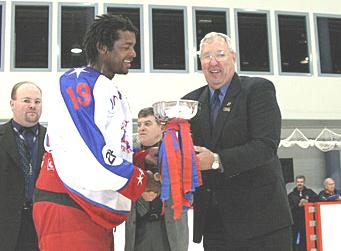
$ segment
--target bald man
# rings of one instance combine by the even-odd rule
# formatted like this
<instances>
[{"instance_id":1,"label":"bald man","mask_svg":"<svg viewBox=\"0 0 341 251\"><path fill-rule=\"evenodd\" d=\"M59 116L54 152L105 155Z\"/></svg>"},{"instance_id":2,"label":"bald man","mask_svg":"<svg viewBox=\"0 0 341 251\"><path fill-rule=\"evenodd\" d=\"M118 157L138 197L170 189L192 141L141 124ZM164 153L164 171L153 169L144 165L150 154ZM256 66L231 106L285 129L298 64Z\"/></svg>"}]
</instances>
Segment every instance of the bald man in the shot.
<instances>
[{"instance_id":1,"label":"bald man","mask_svg":"<svg viewBox=\"0 0 341 251\"><path fill-rule=\"evenodd\" d=\"M335 181L331 178L326 178L323 183L324 187L324 191L323 189L319 194L319 201L332 201L341 200L341 192L336 189L335 186Z\"/></svg>"},{"instance_id":2,"label":"bald man","mask_svg":"<svg viewBox=\"0 0 341 251\"><path fill-rule=\"evenodd\" d=\"M0 250L12 251L34 251L38 250L37 239L32 217L32 199L35 182L39 172L43 153L43 141L46 129L38 123L42 110L42 91L35 83L27 81L17 83L13 86L11 94L10 105L13 115L12 119L0 126L0 221Z\"/></svg>"}]
</instances>

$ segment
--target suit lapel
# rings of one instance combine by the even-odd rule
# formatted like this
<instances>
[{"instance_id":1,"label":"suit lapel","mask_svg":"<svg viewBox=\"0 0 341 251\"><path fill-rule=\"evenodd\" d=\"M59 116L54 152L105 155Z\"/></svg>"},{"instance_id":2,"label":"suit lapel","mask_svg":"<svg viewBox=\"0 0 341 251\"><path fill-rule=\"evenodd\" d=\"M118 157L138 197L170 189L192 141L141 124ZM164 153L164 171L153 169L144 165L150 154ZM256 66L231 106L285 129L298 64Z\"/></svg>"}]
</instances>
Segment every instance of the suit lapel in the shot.
<instances>
[{"instance_id":1,"label":"suit lapel","mask_svg":"<svg viewBox=\"0 0 341 251\"><path fill-rule=\"evenodd\" d=\"M19 155L16 144L14 132L12 128L11 121L9 121L9 122L5 124L5 130L3 138L3 143L6 147L5 149L14 162L16 166L18 166L20 165L19 160Z\"/></svg>"},{"instance_id":2,"label":"suit lapel","mask_svg":"<svg viewBox=\"0 0 341 251\"><path fill-rule=\"evenodd\" d=\"M214 129L213 128L212 138L213 136L212 140L213 148L216 144L220 136L222 131L225 124L228 123L228 119L233 109L237 96L240 91L240 82L237 74L235 72L235 74L230 84L230 86L224 98L221 108L219 109Z\"/></svg>"},{"instance_id":3,"label":"suit lapel","mask_svg":"<svg viewBox=\"0 0 341 251\"><path fill-rule=\"evenodd\" d=\"M5 124L5 130L3 138L3 144L7 146L5 149L14 162L16 166L20 166L19 157L20 159L19 154L17 148L14 132L12 128L11 122L9 122ZM40 125L39 131L38 142L38 163L41 163L42 159L42 156L44 152L44 147L42 143L44 140L45 135L46 131L46 128Z\"/></svg>"},{"instance_id":4,"label":"suit lapel","mask_svg":"<svg viewBox=\"0 0 341 251\"><path fill-rule=\"evenodd\" d=\"M209 95L209 91L208 87L206 87L200 96L198 100L200 105L199 122L201 132L204 142L209 143L211 142L211 131L210 120L209 113L210 115L208 100Z\"/></svg>"},{"instance_id":5,"label":"suit lapel","mask_svg":"<svg viewBox=\"0 0 341 251\"><path fill-rule=\"evenodd\" d=\"M46 131L46 128L40 125L39 124L39 129L38 146L38 162L36 163L40 163L42 162L42 158L45 150L44 149L44 142L43 144L44 140ZM38 167L40 171L40 164Z\"/></svg>"}]
</instances>

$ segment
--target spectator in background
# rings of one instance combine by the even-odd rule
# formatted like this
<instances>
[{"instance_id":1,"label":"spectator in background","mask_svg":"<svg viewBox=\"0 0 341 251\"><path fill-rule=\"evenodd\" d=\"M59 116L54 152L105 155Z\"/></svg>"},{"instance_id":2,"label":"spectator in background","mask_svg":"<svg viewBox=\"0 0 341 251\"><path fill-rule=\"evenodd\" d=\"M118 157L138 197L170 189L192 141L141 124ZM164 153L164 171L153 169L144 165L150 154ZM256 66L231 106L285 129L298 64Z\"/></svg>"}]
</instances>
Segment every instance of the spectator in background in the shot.
<instances>
[{"instance_id":1,"label":"spectator in background","mask_svg":"<svg viewBox=\"0 0 341 251\"><path fill-rule=\"evenodd\" d=\"M132 206L132 210L126 223L126 228L125 251L139 251L143 250L154 251L187 251L189 237L187 212L184 212L179 220L174 220L170 201L165 201L165 212L162 216L162 202L159 195L152 191L147 191L142 193L142 197L137 200ZM155 173L159 171L157 165L145 163L139 159L150 150L157 150L162 137L162 130L161 125L154 115L153 107L148 107L141 110L138 114L138 136L141 148L136 151L134 155L134 163L147 169ZM141 164L135 163L135 161L142 162Z\"/></svg>"},{"instance_id":2,"label":"spectator in background","mask_svg":"<svg viewBox=\"0 0 341 251\"><path fill-rule=\"evenodd\" d=\"M313 190L306 187L305 184L305 176L299 174L295 180L296 187L289 193L288 198L291 210L293 217L294 224L293 225L293 251L306 251L306 240L305 221L304 204L308 202L314 202L318 200L318 196Z\"/></svg>"},{"instance_id":3,"label":"spectator in background","mask_svg":"<svg viewBox=\"0 0 341 251\"><path fill-rule=\"evenodd\" d=\"M10 104L13 114L13 118L6 123L0 126L0 250L7 251L38 251L38 246L36 232L34 226L32 216L32 200L35 183L40 170L40 165L44 151L43 144L46 128L42 126L38 123L42 110L42 91L35 83L27 81L16 83L12 88Z\"/></svg>"},{"instance_id":4,"label":"spectator in background","mask_svg":"<svg viewBox=\"0 0 341 251\"><path fill-rule=\"evenodd\" d=\"M340 191L338 191L335 187L335 181L331 178L326 178L323 183L325 189L320 192L318 196L319 196L319 201L323 202L324 201L332 201L341 200L341 196Z\"/></svg>"}]
</instances>

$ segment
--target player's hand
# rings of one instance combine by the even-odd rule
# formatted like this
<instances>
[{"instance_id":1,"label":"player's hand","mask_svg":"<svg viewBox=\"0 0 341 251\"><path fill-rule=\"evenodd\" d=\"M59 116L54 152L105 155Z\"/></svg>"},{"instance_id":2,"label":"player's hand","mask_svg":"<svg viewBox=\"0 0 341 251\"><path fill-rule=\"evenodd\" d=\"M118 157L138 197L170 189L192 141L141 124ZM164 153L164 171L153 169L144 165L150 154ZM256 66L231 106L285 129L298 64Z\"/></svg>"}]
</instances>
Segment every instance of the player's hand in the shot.
<instances>
[{"instance_id":1,"label":"player's hand","mask_svg":"<svg viewBox=\"0 0 341 251\"><path fill-rule=\"evenodd\" d=\"M150 171L147 171L148 178L148 182L146 188L145 187L145 192L150 192L150 191L154 192L158 194L160 193L160 189L161 185L160 181L158 181L154 178L154 174Z\"/></svg>"}]
</instances>

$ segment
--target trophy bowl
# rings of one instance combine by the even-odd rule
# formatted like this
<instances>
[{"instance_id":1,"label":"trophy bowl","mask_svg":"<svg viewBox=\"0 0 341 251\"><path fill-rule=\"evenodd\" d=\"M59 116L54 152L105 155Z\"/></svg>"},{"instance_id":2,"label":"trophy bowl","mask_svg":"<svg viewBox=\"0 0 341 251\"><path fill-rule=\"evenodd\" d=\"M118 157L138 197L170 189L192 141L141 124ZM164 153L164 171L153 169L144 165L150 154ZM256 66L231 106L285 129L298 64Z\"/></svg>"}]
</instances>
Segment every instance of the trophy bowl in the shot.
<instances>
[{"instance_id":1,"label":"trophy bowl","mask_svg":"<svg viewBox=\"0 0 341 251\"><path fill-rule=\"evenodd\" d=\"M166 122L171 119L173 118L177 118L184 119L188 120L195 116L198 111L198 101L188 100L179 100L175 101L161 101L157 102L152 105L153 106L154 114L157 119L162 122Z\"/></svg>"}]
</instances>

